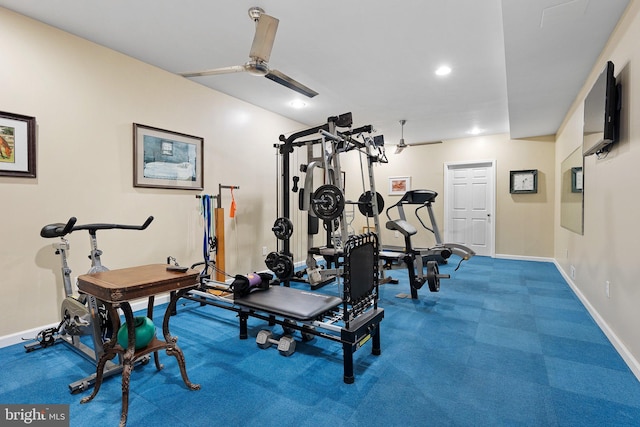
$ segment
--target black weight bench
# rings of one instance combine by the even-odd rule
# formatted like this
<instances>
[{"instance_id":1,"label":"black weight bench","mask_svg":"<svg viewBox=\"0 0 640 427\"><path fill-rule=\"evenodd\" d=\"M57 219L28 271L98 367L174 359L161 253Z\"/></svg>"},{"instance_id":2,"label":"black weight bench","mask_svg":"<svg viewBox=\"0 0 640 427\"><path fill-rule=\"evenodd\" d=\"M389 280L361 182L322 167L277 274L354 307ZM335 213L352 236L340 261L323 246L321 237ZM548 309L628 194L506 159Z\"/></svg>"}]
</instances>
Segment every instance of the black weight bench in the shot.
<instances>
[{"instance_id":1,"label":"black weight bench","mask_svg":"<svg viewBox=\"0 0 640 427\"><path fill-rule=\"evenodd\" d=\"M326 313L339 308L343 301L339 298L318 293L280 286L272 286L266 291L258 291L251 293L246 296L235 299L236 304L251 310L276 313L284 317L299 321L311 321Z\"/></svg>"}]
</instances>

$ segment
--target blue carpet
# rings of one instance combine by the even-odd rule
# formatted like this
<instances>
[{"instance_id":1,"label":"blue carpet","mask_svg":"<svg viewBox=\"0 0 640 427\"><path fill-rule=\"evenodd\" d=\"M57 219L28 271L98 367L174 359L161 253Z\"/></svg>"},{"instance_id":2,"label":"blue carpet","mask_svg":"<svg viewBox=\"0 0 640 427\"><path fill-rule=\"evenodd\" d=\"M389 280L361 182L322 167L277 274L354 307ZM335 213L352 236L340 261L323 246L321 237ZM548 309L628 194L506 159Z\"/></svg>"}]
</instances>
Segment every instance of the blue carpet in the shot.
<instances>
[{"instance_id":1,"label":"blue carpet","mask_svg":"<svg viewBox=\"0 0 640 427\"><path fill-rule=\"evenodd\" d=\"M380 304L386 311L381 327L382 355L371 356L369 343L354 355L356 382L349 386L342 382L342 347L333 341L317 338L309 343L298 343L296 353L286 359L274 349L258 350L254 337L266 324L256 319L249 319L249 340L239 340L236 313L185 301L171 322L171 330L184 352L190 379L203 387L198 391L188 391L182 382L175 358L160 354L166 369L157 372L153 363L137 367L132 374L128 426L407 426L640 426L640 384L552 264L474 257L454 273L455 264L441 266L441 272L452 274L452 279L442 281L440 293L430 293L426 286L420 290L418 300L396 298L396 294L409 292L406 270L386 272L401 283L382 285ZM20 344L0 349L0 403L44 404L69 403L72 426L118 425L121 393L119 376L106 380L94 401L81 406L78 401L90 392L69 395L68 384L91 373L93 366L62 345L26 354ZM336 285L328 285L320 292L336 292Z\"/></svg>"}]
</instances>

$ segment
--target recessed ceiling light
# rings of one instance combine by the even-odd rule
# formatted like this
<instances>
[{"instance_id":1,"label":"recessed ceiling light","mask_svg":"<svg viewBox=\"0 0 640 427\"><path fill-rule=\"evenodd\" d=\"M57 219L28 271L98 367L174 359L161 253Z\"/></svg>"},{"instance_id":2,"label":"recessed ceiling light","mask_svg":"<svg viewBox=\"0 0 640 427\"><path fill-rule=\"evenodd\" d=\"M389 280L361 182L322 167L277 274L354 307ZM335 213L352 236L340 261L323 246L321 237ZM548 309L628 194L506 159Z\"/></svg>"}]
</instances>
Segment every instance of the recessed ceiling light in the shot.
<instances>
[{"instance_id":1,"label":"recessed ceiling light","mask_svg":"<svg viewBox=\"0 0 640 427\"><path fill-rule=\"evenodd\" d=\"M468 131L467 132L468 134L473 135L478 135L484 132L485 130L480 128L476 126Z\"/></svg>"},{"instance_id":2,"label":"recessed ceiling light","mask_svg":"<svg viewBox=\"0 0 640 427\"><path fill-rule=\"evenodd\" d=\"M451 73L452 69L448 66L444 65L435 70L435 74L439 76L445 76Z\"/></svg>"},{"instance_id":3,"label":"recessed ceiling light","mask_svg":"<svg viewBox=\"0 0 640 427\"><path fill-rule=\"evenodd\" d=\"M304 101L300 100L294 100L290 102L289 105L294 108L299 109L306 107L307 104Z\"/></svg>"}]
</instances>

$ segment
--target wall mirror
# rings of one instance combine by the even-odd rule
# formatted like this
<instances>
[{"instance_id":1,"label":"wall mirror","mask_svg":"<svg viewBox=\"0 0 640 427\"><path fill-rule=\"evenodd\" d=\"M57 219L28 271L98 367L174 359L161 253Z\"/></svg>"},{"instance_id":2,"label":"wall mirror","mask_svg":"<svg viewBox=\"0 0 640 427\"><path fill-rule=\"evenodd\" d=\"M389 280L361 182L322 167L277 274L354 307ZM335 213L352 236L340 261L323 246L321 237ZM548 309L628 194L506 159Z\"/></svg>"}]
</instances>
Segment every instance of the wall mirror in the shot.
<instances>
[{"instance_id":1,"label":"wall mirror","mask_svg":"<svg viewBox=\"0 0 640 427\"><path fill-rule=\"evenodd\" d=\"M580 146L568 156L561 164L561 226L569 230L581 235L583 234L583 158Z\"/></svg>"}]
</instances>

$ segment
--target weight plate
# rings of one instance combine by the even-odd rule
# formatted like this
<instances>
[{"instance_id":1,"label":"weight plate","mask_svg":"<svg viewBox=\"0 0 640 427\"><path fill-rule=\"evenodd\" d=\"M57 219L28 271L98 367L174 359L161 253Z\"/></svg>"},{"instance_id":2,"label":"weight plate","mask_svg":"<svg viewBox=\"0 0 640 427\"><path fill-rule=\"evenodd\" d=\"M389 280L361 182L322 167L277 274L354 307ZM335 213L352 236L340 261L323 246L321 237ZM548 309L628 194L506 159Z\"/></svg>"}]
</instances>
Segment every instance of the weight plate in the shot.
<instances>
[{"instance_id":1,"label":"weight plate","mask_svg":"<svg viewBox=\"0 0 640 427\"><path fill-rule=\"evenodd\" d=\"M271 270L272 270L276 263L279 255L275 252L270 252L265 259L265 265Z\"/></svg>"},{"instance_id":2,"label":"weight plate","mask_svg":"<svg viewBox=\"0 0 640 427\"><path fill-rule=\"evenodd\" d=\"M312 209L318 218L325 220L332 220L338 218L343 212L345 203L344 196L341 190L334 185L326 184L327 185L320 186L314 193L311 201Z\"/></svg>"},{"instance_id":3,"label":"weight plate","mask_svg":"<svg viewBox=\"0 0 640 427\"><path fill-rule=\"evenodd\" d=\"M439 268L436 261L427 261L427 280L429 288L431 292L438 292L440 288Z\"/></svg>"},{"instance_id":4,"label":"weight plate","mask_svg":"<svg viewBox=\"0 0 640 427\"><path fill-rule=\"evenodd\" d=\"M290 238L293 232L293 224L289 218L279 217L274 223L272 230L274 233L276 238L280 240L285 240Z\"/></svg>"},{"instance_id":5,"label":"weight plate","mask_svg":"<svg viewBox=\"0 0 640 427\"><path fill-rule=\"evenodd\" d=\"M372 191L367 191L361 195L358 200L358 208L361 213L362 214L368 217L374 217L374 214L372 202ZM384 198L380 193L376 192L377 215L381 213L384 207Z\"/></svg>"},{"instance_id":6,"label":"weight plate","mask_svg":"<svg viewBox=\"0 0 640 427\"><path fill-rule=\"evenodd\" d=\"M291 257L281 254L275 252L271 252L264 261L266 265L280 280L284 280L292 277L294 270L294 265Z\"/></svg>"}]
</instances>

